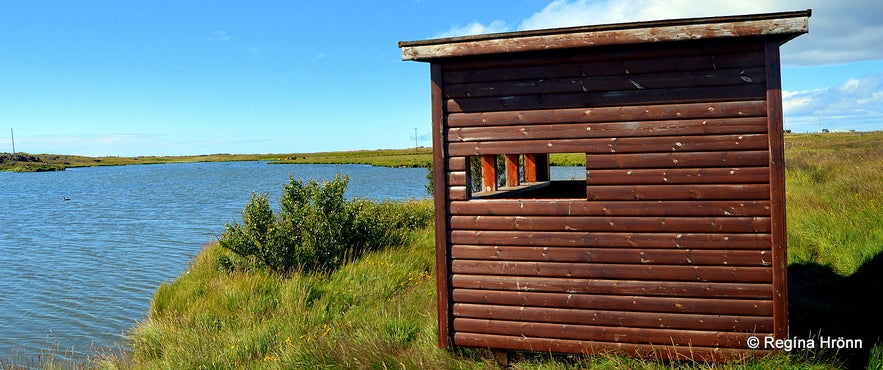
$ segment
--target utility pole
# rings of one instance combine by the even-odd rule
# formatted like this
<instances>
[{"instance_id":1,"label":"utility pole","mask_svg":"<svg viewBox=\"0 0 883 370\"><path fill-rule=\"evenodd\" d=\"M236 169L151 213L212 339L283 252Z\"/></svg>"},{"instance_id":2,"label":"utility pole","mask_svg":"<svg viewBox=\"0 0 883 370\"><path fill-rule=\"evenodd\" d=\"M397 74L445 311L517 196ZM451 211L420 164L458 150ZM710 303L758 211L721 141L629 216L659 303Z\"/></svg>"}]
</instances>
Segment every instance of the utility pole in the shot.
<instances>
[{"instance_id":1,"label":"utility pole","mask_svg":"<svg viewBox=\"0 0 883 370\"><path fill-rule=\"evenodd\" d=\"M415 152L418 151L418 145L419 147L417 133L417 128L415 128L415 136L414 134L415 140Z\"/></svg>"},{"instance_id":2,"label":"utility pole","mask_svg":"<svg viewBox=\"0 0 883 370\"><path fill-rule=\"evenodd\" d=\"M14 139L14 132L12 128L10 128L11 137L12 143L12 154L15 155L16 153Z\"/></svg>"}]
</instances>

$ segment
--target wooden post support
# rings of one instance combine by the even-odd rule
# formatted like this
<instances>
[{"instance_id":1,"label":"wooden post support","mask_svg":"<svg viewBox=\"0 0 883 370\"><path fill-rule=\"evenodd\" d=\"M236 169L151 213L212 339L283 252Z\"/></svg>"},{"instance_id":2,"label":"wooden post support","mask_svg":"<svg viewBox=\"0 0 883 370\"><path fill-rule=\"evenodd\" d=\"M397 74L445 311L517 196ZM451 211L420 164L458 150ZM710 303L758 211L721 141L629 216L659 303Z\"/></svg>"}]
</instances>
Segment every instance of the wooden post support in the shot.
<instances>
[{"instance_id":1,"label":"wooden post support","mask_svg":"<svg viewBox=\"0 0 883 370\"><path fill-rule=\"evenodd\" d=\"M524 182L526 183L537 182L536 160L537 154L524 154Z\"/></svg>"},{"instance_id":2,"label":"wooden post support","mask_svg":"<svg viewBox=\"0 0 883 370\"><path fill-rule=\"evenodd\" d=\"M508 353L507 351L495 350L494 352L494 356L497 363L500 369L509 369L509 358Z\"/></svg>"},{"instance_id":3,"label":"wooden post support","mask_svg":"<svg viewBox=\"0 0 883 370\"><path fill-rule=\"evenodd\" d=\"M482 155L481 158L482 180L482 191L488 192L497 190L497 182L496 159L496 155Z\"/></svg>"},{"instance_id":4,"label":"wooden post support","mask_svg":"<svg viewBox=\"0 0 883 370\"><path fill-rule=\"evenodd\" d=\"M519 178L519 154L505 154L505 162L506 184L507 187L512 187L520 185Z\"/></svg>"}]
</instances>

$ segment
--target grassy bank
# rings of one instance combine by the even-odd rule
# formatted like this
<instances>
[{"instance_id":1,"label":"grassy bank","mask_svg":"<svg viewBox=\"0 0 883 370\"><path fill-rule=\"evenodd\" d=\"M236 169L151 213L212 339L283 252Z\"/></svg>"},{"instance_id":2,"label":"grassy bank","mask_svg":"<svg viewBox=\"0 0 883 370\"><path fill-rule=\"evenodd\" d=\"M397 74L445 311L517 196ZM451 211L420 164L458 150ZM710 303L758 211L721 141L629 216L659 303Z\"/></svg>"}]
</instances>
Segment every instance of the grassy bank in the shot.
<instances>
[{"instance_id":1,"label":"grassy bank","mask_svg":"<svg viewBox=\"0 0 883 370\"><path fill-rule=\"evenodd\" d=\"M6 153L0 153L0 171L21 172L63 171L67 168L104 166L110 166L171 163L244 161L273 161L279 159L280 155L267 154L253 155L242 155L220 154L188 156L155 156L121 157L114 156L96 157L69 155L18 153L14 154Z\"/></svg>"},{"instance_id":2,"label":"grassy bank","mask_svg":"<svg viewBox=\"0 0 883 370\"><path fill-rule=\"evenodd\" d=\"M476 365L487 368L492 364L487 360L478 360L437 349L434 342L434 283L432 275L432 233L425 231L414 235L408 245L370 254L328 275L295 273L286 278L266 272L222 272L217 263L221 256L238 257L214 245L208 246L185 275L157 291L149 319L133 332L131 361L139 367L156 368L283 368L376 367L439 368L448 367L471 368Z\"/></svg>"},{"instance_id":3,"label":"grassy bank","mask_svg":"<svg viewBox=\"0 0 883 370\"><path fill-rule=\"evenodd\" d=\"M118 367L153 368L323 368L498 369L491 352L476 349L440 350L436 343L433 233L428 229L414 233L405 245L370 254L328 275L294 273L287 278L264 272L224 273L217 260L237 257L215 245L208 246L195 260L189 271L156 292L149 319L138 326L131 336L133 351L130 357L102 364ZM528 354L518 358L514 364L515 369L635 368L732 369L766 368L821 369L837 368L831 356L778 355L739 364L711 365L660 362L607 355L589 357Z\"/></svg>"},{"instance_id":4,"label":"grassy bank","mask_svg":"<svg viewBox=\"0 0 883 370\"><path fill-rule=\"evenodd\" d=\"M225 272L217 261L237 256L215 245L210 245L195 259L189 271L157 291L148 319L131 333L132 356L105 363L112 366L145 368L186 367L313 368L349 367L368 368L497 368L490 352L475 349L439 350L436 343L433 234L429 229L414 233L408 243L366 255L329 274L294 273L287 277L258 271ZM871 359L871 366L883 366L883 347L874 345L883 329L876 308L883 303L881 277L883 242L883 220L878 212L883 196L883 133L863 134L791 135L786 139L788 204L790 316L792 334L802 338L828 336L864 339L862 351L808 351L777 355L740 364L716 365L659 362L612 356L577 357L522 354L514 368L688 368L817 368L864 367Z\"/></svg>"},{"instance_id":5,"label":"grassy bank","mask_svg":"<svg viewBox=\"0 0 883 370\"><path fill-rule=\"evenodd\" d=\"M0 153L0 171L22 172L62 171L68 168L102 166L175 163L249 161L264 161L272 163L333 164L364 164L389 167L428 167L432 159L431 148L420 148L416 149L392 149L311 153L269 154L219 154L184 156L155 156L121 157L116 156L96 157L69 155L17 153Z\"/></svg>"},{"instance_id":6,"label":"grassy bank","mask_svg":"<svg viewBox=\"0 0 883 370\"><path fill-rule=\"evenodd\" d=\"M233 254L215 245L208 246L194 261L189 271L171 283L161 287L155 295L150 319L139 325L132 335L133 351L130 358L102 364L123 367L152 368L421 368L496 369L496 365L490 353L483 350L467 350L445 351L437 348L435 332L435 297L433 271L433 235L429 229L414 234L407 244L370 254L327 276L295 273L287 278L265 272L224 272L217 263L222 257L237 258ZM611 369L632 368L669 368L671 364L613 356L579 357L552 357L540 354L522 357L514 366L521 369L598 367ZM774 367L779 368L833 368L824 361L809 362L805 357L775 356L745 364L729 365L720 368ZM680 368L700 368L699 364L679 363Z\"/></svg>"},{"instance_id":7,"label":"grassy bank","mask_svg":"<svg viewBox=\"0 0 883 370\"><path fill-rule=\"evenodd\" d=\"M420 147L422 148L400 149L371 150L294 154L286 156L274 163L338 164L365 164L377 166L392 167L429 167L432 160L432 148Z\"/></svg>"},{"instance_id":8,"label":"grassy bank","mask_svg":"<svg viewBox=\"0 0 883 370\"><path fill-rule=\"evenodd\" d=\"M434 238L430 228L413 232L406 243L371 252L328 273L293 272L284 277L264 270L230 269L243 263L237 255L216 245L209 245L194 259L188 271L156 291L148 319L136 326L130 336L131 352L125 356L107 355L95 358L90 366L120 368L434 368L495 369L496 365L490 352L476 349L440 350L436 344ZM605 355L588 357L525 353L516 357L515 369L631 368L736 369L790 368L794 369L883 368L883 348L879 339L883 329L883 316L876 312L883 302L883 219L878 212L883 202L883 133L786 135L786 168L789 265L789 310L791 335L800 338L838 337L863 340L862 350L808 350L778 354L746 363L710 365L686 362L660 362ZM423 201L424 212L431 212L431 202Z\"/></svg>"}]
</instances>

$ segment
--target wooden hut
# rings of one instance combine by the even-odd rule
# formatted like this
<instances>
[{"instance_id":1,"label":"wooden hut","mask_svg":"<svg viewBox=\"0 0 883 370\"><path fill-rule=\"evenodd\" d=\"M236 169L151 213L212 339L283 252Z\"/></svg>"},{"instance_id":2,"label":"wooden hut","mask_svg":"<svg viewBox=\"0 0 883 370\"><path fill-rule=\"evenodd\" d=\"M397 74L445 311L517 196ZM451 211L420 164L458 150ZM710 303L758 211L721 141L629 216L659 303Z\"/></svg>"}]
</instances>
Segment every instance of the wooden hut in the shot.
<instances>
[{"instance_id":1,"label":"wooden hut","mask_svg":"<svg viewBox=\"0 0 883 370\"><path fill-rule=\"evenodd\" d=\"M439 345L571 353L619 352L647 357L682 358L716 361L753 354L749 337L768 338L788 337L783 142L779 46L808 30L808 11L629 23L401 42L403 59L430 62L435 185ZM585 177L557 179L549 173L552 153L574 153L585 158Z\"/></svg>"}]
</instances>

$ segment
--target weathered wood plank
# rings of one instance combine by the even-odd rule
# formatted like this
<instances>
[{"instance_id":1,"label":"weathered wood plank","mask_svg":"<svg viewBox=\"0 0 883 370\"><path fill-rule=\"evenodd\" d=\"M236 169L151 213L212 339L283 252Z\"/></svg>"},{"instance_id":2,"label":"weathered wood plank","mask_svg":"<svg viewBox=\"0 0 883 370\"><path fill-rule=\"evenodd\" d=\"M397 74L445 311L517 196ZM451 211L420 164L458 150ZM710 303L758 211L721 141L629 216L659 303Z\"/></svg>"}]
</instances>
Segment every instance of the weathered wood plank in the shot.
<instances>
[{"instance_id":1,"label":"weathered wood plank","mask_svg":"<svg viewBox=\"0 0 883 370\"><path fill-rule=\"evenodd\" d=\"M531 216L450 216L450 225L452 229L465 230L506 230L529 231L564 231L587 232L668 232L691 233L770 233L770 217L652 217L584 216L571 216L567 217L551 216Z\"/></svg>"},{"instance_id":2,"label":"weathered wood plank","mask_svg":"<svg viewBox=\"0 0 883 370\"><path fill-rule=\"evenodd\" d=\"M446 161L447 154L443 152L444 134L444 128L446 124L446 115L442 101L442 97L444 86L442 75L444 70L441 65L435 64L430 67L432 104L431 108L433 155L433 172L435 217L434 221L435 239L435 256L437 303L436 311L437 319L438 346L446 348L452 344L453 336L451 304L450 297L451 290L449 285L450 279L448 267L448 252L449 234L447 228L448 203L452 199L461 200L466 199L467 193L459 194L452 189L450 193L445 193L451 189L446 182L446 172L451 169L445 165L456 164L457 160L451 159Z\"/></svg>"},{"instance_id":3,"label":"weathered wood plank","mask_svg":"<svg viewBox=\"0 0 883 370\"><path fill-rule=\"evenodd\" d=\"M693 152L622 154L587 155L586 165L588 169L628 169L651 168L688 168L711 167L761 167L768 166L769 155L767 151L733 151L729 152Z\"/></svg>"},{"instance_id":4,"label":"weathered wood plank","mask_svg":"<svg viewBox=\"0 0 883 370\"><path fill-rule=\"evenodd\" d=\"M588 139L592 141L585 151L587 153L639 153L662 152L711 151L724 151L757 150L768 149L768 136L764 134L732 134L728 135L671 136L654 137L632 138Z\"/></svg>"},{"instance_id":5,"label":"weathered wood plank","mask_svg":"<svg viewBox=\"0 0 883 370\"><path fill-rule=\"evenodd\" d=\"M467 178L466 171L452 171L448 173L448 182L449 186L467 186Z\"/></svg>"},{"instance_id":6,"label":"weathered wood plank","mask_svg":"<svg viewBox=\"0 0 883 370\"><path fill-rule=\"evenodd\" d=\"M592 185L587 187L587 197L591 200L685 200L689 199L706 200L764 200L769 199L769 184L763 184L705 184L691 185L677 184L675 185L632 185L628 186L618 185Z\"/></svg>"},{"instance_id":7,"label":"weathered wood plank","mask_svg":"<svg viewBox=\"0 0 883 370\"><path fill-rule=\"evenodd\" d=\"M680 329L736 331L750 333L772 333L772 321L771 317L753 316L717 315L636 312L534 307L506 306L460 303L455 303L453 310L455 317L463 317L484 319L515 320L530 322L544 322L568 324L578 324L608 326L639 327Z\"/></svg>"},{"instance_id":8,"label":"weathered wood plank","mask_svg":"<svg viewBox=\"0 0 883 370\"><path fill-rule=\"evenodd\" d=\"M569 324L529 322L466 318L454 318L454 331L463 332L562 339L581 340L627 343L638 343L656 345L667 345L673 343L691 346L741 348L746 348L745 341L755 333L649 328L618 327Z\"/></svg>"},{"instance_id":9,"label":"weathered wood plank","mask_svg":"<svg viewBox=\"0 0 883 370\"><path fill-rule=\"evenodd\" d=\"M466 84L490 83L530 80L550 80L574 78L643 75L647 76L705 71L725 70L753 68L762 68L764 59L763 51L756 49L733 53L722 50L704 54L685 55L676 51L665 51L631 52L638 55L632 55L621 58L611 58L605 53L588 53L576 55L565 60L552 56L536 55L520 57L520 61L509 60L507 65L484 65L474 62L470 64L461 63L446 70L445 77L449 85L446 91L455 90ZM690 78L688 74L679 77ZM517 62L521 65L510 65Z\"/></svg>"},{"instance_id":10,"label":"weathered wood plank","mask_svg":"<svg viewBox=\"0 0 883 370\"><path fill-rule=\"evenodd\" d=\"M564 49L660 42L743 37L747 35L794 35L808 32L808 22L806 13L775 19L765 19L727 22L711 24L707 23L675 24L670 23L651 27L648 23L622 24L620 29L600 29L584 28L580 31L539 34L515 34L502 40L495 38L481 37L444 39L433 42L422 42L400 43L403 60L428 60L439 58L492 54L525 52L541 50Z\"/></svg>"},{"instance_id":11,"label":"weathered wood plank","mask_svg":"<svg viewBox=\"0 0 883 370\"><path fill-rule=\"evenodd\" d=\"M733 134L729 135L671 136L643 137L605 138L577 139L553 139L502 141L483 141L453 142L449 143L447 148L451 155L459 156L516 153L534 153L547 151L568 152L583 152L591 154L663 153L709 151L737 151L764 150L768 149L768 139L766 134ZM546 133L545 136L551 138L555 136Z\"/></svg>"},{"instance_id":12,"label":"weathered wood plank","mask_svg":"<svg viewBox=\"0 0 883 370\"><path fill-rule=\"evenodd\" d=\"M648 249L595 248L551 247L500 246L482 245L453 245L451 251L451 258L456 259L515 261L583 262L672 265L714 265L737 266L770 266L772 258L770 250L694 250Z\"/></svg>"},{"instance_id":13,"label":"weathered wood plank","mask_svg":"<svg viewBox=\"0 0 883 370\"><path fill-rule=\"evenodd\" d=\"M494 56L476 56L468 58L449 59L445 61L445 69L448 77L453 77L455 71L489 70L516 67L520 68L542 66L547 67L561 65L618 61L624 61L629 72L642 70L642 64L649 64L652 71L656 71L664 65L670 70L679 66L684 66L690 59L699 59L692 62L696 69L709 68L706 66L714 66L718 68L731 68L764 65L763 47L754 42L747 42L743 40L722 43L717 40L695 40L688 43L645 44L640 49L629 46L611 46L596 48L586 48L577 53L562 51L541 51L529 53L507 54L505 58ZM449 83L459 83L463 80L451 79ZM518 74L511 74L510 77L518 78ZM701 61L706 57L706 62Z\"/></svg>"},{"instance_id":14,"label":"weathered wood plank","mask_svg":"<svg viewBox=\"0 0 883 370\"><path fill-rule=\"evenodd\" d=\"M675 184L728 184L769 183L770 175L768 167L746 167L744 168L687 168L665 169L625 169L603 170L587 170L586 176L587 184L592 185L652 185Z\"/></svg>"},{"instance_id":15,"label":"weathered wood plank","mask_svg":"<svg viewBox=\"0 0 883 370\"><path fill-rule=\"evenodd\" d=\"M573 123L506 126L455 127L448 130L447 141L456 142L555 139L610 138L661 136L741 134L765 134L767 129L765 117L748 117L746 118L698 119L682 120L614 122L610 123Z\"/></svg>"},{"instance_id":16,"label":"weathered wood plank","mask_svg":"<svg viewBox=\"0 0 883 370\"><path fill-rule=\"evenodd\" d=\"M469 199L470 192L468 186L449 186L447 189L448 199L452 201L464 201Z\"/></svg>"},{"instance_id":17,"label":"weathered wood plank","mask_svg":"<svg viewBox=\"0 0 883 370\"><path fill-rule=\"evenodd\" d=\"M453 244L488 245L583 247L640 248L706 249L747 249L767 250L771 248L770 234L736 234L662 233L595 233L495 231L452 230L450 239Z\"/></svg>"},{"instance_id":18,"label":"weathered wood plank","mask_svg":"<svg viewBox=\"0 0 883 370\"><path fill-rule=\"evenodd\" d=\"M477 274L525 276L560 277L666 281L732 282L755 283L771 283L771 268L765 267L664 265L606 264L584 263L508 261L466 260L452 260L451 265L451 272L455 274Z\"/></svg>"},{"instance_id":19,"label":"weathered wood plank","mask_svg":"<svg viewBox=\"0 0 883 370\"><path fill-rule=\"evenodd\" d=\"M767 89L768 110L770 141L770 167L771 171L770 192L772 223L772 243L775 303L774 310L774 331L776 338L783 339L787 338L788 332L788 305L787 262L786 209L784 148L782 98L781 86L779 45L769 41L764 44L765 52L768 84Z\"/></svg>"},{"instance_id":20,"label":"weathered wood plank","mask_svg":"<svg viewBox=\"0 0 883 370\"><path fill-rule=\"evenodd\" d=\"M710 102L678 104L664 104L660 105L646 104L627 106L533 110L518 109L496 112L464 113L449 113L448 118L448 127L459 127L571 123L596 123L654 121L698 119L711 119L757 117L766 117L766 102L761 100Z\"/></svg>"},{"instance_id":21,"label":"weathered wood plank","mask_svg":"<svg viewBox=\"0 0 883 370\"><path fill-rule=\"evenodd\" d=\"M541 94L578 93L651 89L665 89L691 87L728 86L736 86L750 84L763 84L765 80L765 69L761 67L744 68L711 70L690 70L682 72L607 75L587 77L579 74L540 77L531 79L524 76L517 80L504 80L488 82L471 82L447 85L445 92L446 98L472 98ZM591 63L594 68L601 63ZM600 69L591 68L596 74ZM580 68L584 73L589 68Z\"/></svg>"},{"instance_id":22,"label":"weathered wood plank","mask_svg":"<svg viewBox=\"0 0 883 370\"><path fill-rule=\"evenodd\" d=\"M447 159L448 171L464 171L468 170L467 158L462 156L458 157L450 157Z\"/></svg>"},{"instance_id":23,"label":"weathered wood plank","mask_svg":"<svg viewBox=\"0 0 883 370\"><path fill-rule=\"evenodd\" d=\"M593 354L610 353L652 359L664 359L707 362L743 361L747 358L755 356L763 356L770 351L752 350L737 348L713 348L693 346L649 345L639 344L541 338L537 338L521 336L509 336L473 333L455 333L454 338L455 345L485 348L489 348L543 352L557 352L587 354Z\"/></svg>"},{"instance_id":24,"label":"weathered wood plank","mask_svg":"<svg viewBox=\"0 0 883 370\"><path fill-rule=\"evenodd\" d=\"M582 108L625 105L639 105L668 103L717 102L739 100L761 100L765 98L765 90L763 85L747 85L739 86L680 88L664 89L624 90L600 92L523 95L481 98L465 98L449 99L446 103L447 110L452 113L486 112L494 111L572 108Z\"/></svg>"},{"instance_id":25,"label":"weathered wood plank","mask_svg":"<svg viewBox=\"0 0 883 370\"><path fill-rule=\"evenodd\" d=\"M450 207L450 215L500 215L573 216L701 216L770 216L770 201L735 201L729 200L715 201L703 200L681 201L591 201L571 199L496 199L494 200L472 200L468 202L451 202ZM676 171L674 170L657 170L661 171Z\"/></svg>"},{"instance_id":26,"label":"weathered wood plank","mask_svg":"<svg viewBox=\"0 0 883 370\"><path fill-rule=\"evenodd\" d=\"M695 313L705 315L740 315L769 317L772 313L772 301L768 300L701 298L680 298L606 295L588 294L520 292L465 289L453 289L453 300L458 303L471 303L478 304L524 306L557 308L607 310L664 313Z\"/></svg>"},{"instance_id":27,"label":"weathered wood plank","mask_svg":"<svg viewBox=\"0 0 883 370\"><path fill-rule=\"evenodd\" d=\"M452 288L536 292L546 292L584 294L623 295L683 297L700 298L704 297L723 298L773 299L772 285L768 283L757 283L753 284L739 283L725 283L645 281L566 278L480 275L469 275L455 274L452 279Z\"/></svg>"}]
</instances>

